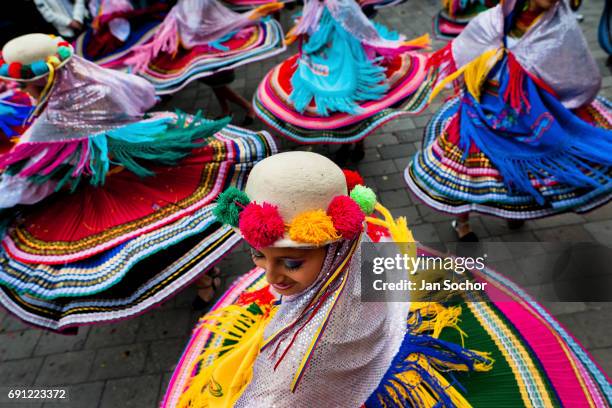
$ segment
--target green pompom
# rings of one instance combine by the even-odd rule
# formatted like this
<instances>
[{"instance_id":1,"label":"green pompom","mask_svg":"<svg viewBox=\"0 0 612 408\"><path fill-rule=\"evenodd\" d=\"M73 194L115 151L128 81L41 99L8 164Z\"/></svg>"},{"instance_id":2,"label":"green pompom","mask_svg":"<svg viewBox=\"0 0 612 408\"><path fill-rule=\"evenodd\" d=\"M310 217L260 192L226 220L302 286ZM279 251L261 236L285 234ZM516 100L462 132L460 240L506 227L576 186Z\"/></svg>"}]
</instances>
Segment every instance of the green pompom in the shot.
<instances>
[{"instance_id":1,"label":"green pompom","mask_svg":"<svg viewBox=\"0 0 612 408\"><path fill-rule=\"evenodd\" d=\"M63 61L67 59L67 58L71 56L71 51L69 47L61 46L57 48L57 54L58 54L61 61Z\"/></svg>"},{"instance_id":2,"label":"green pompom","mask_svg":"<svg viewBox=\"0 0 612 408\"><path fill-rule=\"evenodd\" d=\"M227 224L233 227L238 227L239 216L244 206L249 204L250 200L244 192L234 187L230 187L218 196L216 205L213 211L214 216L222 223Z\"/></svg>"},{"instance_id":3,"label":"green pompom","mask_svg":"<svg viewBox=\"0 0 612 408\"><path fill-rule=\"evenodd\" d=\"M362 185L356 185L350 193L350 197L359 205L361 209L366 215L370 215L374 212L374 208L377 202L376 195L373 190L369 188Z\"/></svg>"}]
</instances>

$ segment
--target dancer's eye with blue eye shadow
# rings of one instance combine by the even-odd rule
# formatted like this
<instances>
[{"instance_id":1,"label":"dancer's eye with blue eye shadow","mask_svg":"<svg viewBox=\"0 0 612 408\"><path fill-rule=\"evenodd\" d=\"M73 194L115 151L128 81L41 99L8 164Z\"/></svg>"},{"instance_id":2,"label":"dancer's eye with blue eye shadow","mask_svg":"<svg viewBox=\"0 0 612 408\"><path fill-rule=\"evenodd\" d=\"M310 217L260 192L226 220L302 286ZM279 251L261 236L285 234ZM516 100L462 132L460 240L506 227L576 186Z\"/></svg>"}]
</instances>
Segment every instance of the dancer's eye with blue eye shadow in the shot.
<instances>
[{"instance_id":1,"label":"dancer's eye with blue eye shadow","mask_svg":"<svg viewBox=\"0 0 612 408\"><path fill-rule=\"evenodd\" d=\"M304 262L303 260L285 259L284 261L284 265L286 269L291 270L299 269L302 266Z\"/></svg>"}]
</instances>

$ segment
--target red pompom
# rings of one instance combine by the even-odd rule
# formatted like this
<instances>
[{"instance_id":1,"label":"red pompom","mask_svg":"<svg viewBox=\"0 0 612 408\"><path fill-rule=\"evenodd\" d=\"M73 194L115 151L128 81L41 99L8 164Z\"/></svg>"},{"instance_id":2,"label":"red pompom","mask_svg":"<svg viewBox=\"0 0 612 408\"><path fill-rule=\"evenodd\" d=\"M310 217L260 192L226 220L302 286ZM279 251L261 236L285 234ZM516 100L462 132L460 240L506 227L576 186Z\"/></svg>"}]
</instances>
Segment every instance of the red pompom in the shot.
<instances>
[{"instance_id":1,"label":"red pompom","mask_svg":"<svg viewBox=\"0 0 612 408\"><path fill-rule=\"evenodd\" d=\"M62 41L57 44L57 47L63 46L68 47L70 46L70 43L66 41Z\"/></svg>"},{"instance_id":2,"label":"red pompom","mask_svg":"<svg viewBox=\"0 0 612 408\"><path fill-rule=\"evenodd\" d=\"M332 200L328 207L327 212L328 216L332 219L334 227L341 236L345 239L354 239L362 230L362 226L365 216L359 205L354 200L347 196L335 196Z\"/></svg>"},{"instance_id":3,"label":"red pompom","mask_svg":"<svg viewBox=\"0 0 612 408\"><path fill-rule=\"evenodd\" d=\"M240 215L239 226L241 232L246 241L255 248L262 248L270 246L284 235L285 231L285 224L276 207L267 203L261 205L254 203L249 203L243 210Z\"/></svg>"},{"instance_id":4,"label":"red pompom","mask_svg":"<svg viewBox=\"0 0 612 408\"><path fill-rule=\"evenodd\" d=\"M362 177L358 172L346 169L342 170L345 176L348 190L349 193L356 185L365 185L364 179Z\"/></svg>"},{"instance_id":5,"label":"red pompom","mask_svg":"<svg viewBox=\"0 0 612 408\"><path fill-rule=\"evenodd\" d=\"M18 62L13 62L9 64L8 71L10 77L13 78L17 78L17 79L21 78L21 74L22 64Z\"/></svg>"}]
</instances>

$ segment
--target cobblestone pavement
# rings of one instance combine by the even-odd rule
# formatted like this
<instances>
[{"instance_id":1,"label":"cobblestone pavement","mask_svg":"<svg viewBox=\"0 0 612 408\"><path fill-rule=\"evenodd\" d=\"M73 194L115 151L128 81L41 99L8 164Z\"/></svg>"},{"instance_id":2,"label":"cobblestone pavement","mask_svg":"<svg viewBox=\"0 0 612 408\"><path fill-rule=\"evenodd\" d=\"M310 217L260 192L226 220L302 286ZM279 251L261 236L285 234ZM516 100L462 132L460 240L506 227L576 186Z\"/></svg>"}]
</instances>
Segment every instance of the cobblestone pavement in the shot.
<instances>
[{"instance_id":1,"label":"cobblestone pavement","mask_svg":"<svg viewBox=\"0 0 612 408\"><path fill-rule=\"evenodd\" d=\"M0 384L70 386L70 402L59 405L50 404L10 405L16 407L93 407L106 408L153 407L158 404L195 322L201 313L192 312L190 305L196 291L191 288L179 294L161 307L142 316L122 323L81 328L76 336L62 336L31 328L0 310ZM423 128L437 107L433 107L421 116L393 121L366 140L366 158L356 167L366 178L368 184L376 189L383 203L397 215L406 215L417 239L423 242L454 241L454 236L450 224L451 217L430 210L407 191L402 173L414 152L419 148ZM503 220L485 216L474 216L473 229L484 240L501 242L528 242L526 248L546 250L541 241L597 241L609 245L612 240L612 204L585 215L567 214L529 222L520 230L508 230ZM612 303L574 303L547 303L553 314L580 340L606 372L612 374ZM431 18L439 6L439 0L408 0L405 4L380 12L377 20L411 37L431 31ZM597 28L604 0L584 0L582 25L604 77L602 95L612 98L612 77L606 55L597 45ZM211 116L219 115L218 109L209 88L196 82L164 103L165 107L179 108L191 113L201 108ZM276 58L238 69L234 89L249 98L266 71L290 53L286 53ZM236 276L248 270L252 264L243 247L239 247L221 263L225 287ZM283 26L288 29L291 12L283 12ZM282 149L296 149L300 146L281 141ZM529 275L531 265L525 265L524 275ZM256 129L265 128L260 122L250 127ZM330 153L327 148L318 148L319 152ZM237 123L241 121L242 112L238 112Z\"/></svg>"}]
</instances>

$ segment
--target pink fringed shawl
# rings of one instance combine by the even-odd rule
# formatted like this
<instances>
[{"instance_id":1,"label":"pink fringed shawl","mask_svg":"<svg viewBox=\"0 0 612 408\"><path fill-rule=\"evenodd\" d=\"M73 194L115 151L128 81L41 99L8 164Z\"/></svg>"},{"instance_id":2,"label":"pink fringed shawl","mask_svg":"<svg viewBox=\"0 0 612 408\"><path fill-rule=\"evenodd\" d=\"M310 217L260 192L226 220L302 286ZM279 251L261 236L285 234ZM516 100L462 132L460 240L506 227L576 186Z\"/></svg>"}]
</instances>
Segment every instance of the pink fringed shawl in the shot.
<instances>
[{"instance_id":1,"label":"pink fringed shawl","mask_svg":"<svg viewBox=\"0 0 612 408\"><path fill-rule=\"evenodd\" d=\"M229 9L216 0L179 0L163 21L152 41L135 49L132 55L126 60L126 64L130 66L134 72L139 72L161 52L172 54L177 51L179 43L186 48L207 44L232 32L239 30L256 22L252 17L254 12L238 13Z\"/></svg>"}]
</instances>

